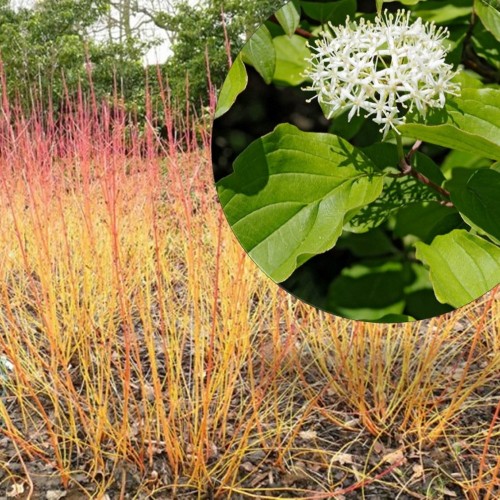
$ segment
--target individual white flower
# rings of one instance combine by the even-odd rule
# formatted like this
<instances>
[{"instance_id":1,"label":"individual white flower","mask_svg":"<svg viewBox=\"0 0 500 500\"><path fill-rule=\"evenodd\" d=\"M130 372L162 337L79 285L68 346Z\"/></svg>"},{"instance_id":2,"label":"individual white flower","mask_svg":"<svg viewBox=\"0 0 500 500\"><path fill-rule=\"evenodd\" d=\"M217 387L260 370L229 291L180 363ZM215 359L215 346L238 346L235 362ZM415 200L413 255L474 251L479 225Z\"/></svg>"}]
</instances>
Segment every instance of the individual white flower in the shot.
<instances>
[{"instance_id":1,"label":"individual white flower","mask_svg":"<svg viewBox=\"0 0 500 500\"><path fill-rule=\"evenodd\" d=\"M348 121L363 110L378 124L383 125L380 130L385 137L391 128L398 132L396 126L405 123L405 114L415 109L424 116L429 108L442 108L445 104L446 94L459 95L460 86L450 80L457 74L445 61L446 51L442 41L449 36L446 28L438 27L433 23L423 23L419 17L414 23L410 24L410 11L398 10L395 16L385 11L384 16L377 16L374 23L361 18L358 22L352 22L347 18L345 25L335 26L329 23L331 31L323 32L311 49L310 68L304 73L313 83L304 89L314 91L318 100L328 111L327 118L331 118L337 111L350 109Z\"/></svg>"}]
</instances>

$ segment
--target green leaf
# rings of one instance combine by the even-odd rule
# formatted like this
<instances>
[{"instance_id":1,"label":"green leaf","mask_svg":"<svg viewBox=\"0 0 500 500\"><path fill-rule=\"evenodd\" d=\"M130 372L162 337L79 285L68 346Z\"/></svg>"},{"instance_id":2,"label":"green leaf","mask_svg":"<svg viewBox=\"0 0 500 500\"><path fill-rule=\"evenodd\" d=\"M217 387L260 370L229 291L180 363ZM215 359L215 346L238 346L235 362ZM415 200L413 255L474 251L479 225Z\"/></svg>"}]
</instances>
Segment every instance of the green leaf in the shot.
<instances>
[{"instance_id":1,"label":"green leaf","mask_svg":"<svg viewBox=\"0 0 500 500\"><path fill-rule=\"evenodd\" d=\"M397 1L405 5L416 5L420 0L376 0L376 3L377 13L380 14L384 3L389 3ZM422 0L422 1L426 1L424 0Z\"/></svg>"},{"instance_id":2,"label":"green leaf","mask_svg":"<svg viewBox=\"0 0 500 500\"><path fill-rule=\"evenodd\" d=\"M297 268L313 256L331 249L341 234L344 223L351 217L354 210L371 202L380 195L383 183L383 175L377 172L366 156L346 141L330 134L305 133L290 124L280 124L275 130L250 144L234 163L234 172L217 183L219 197L228 221L241 244L261 269L277 282L285 280Z\"/></svg>"},{"instance_id":3,"label":"green leaf","mask_svg":"<svg viewBox=\"0 0 500 500\"><path fill-rule=\"evenodd\" d=\"M453 308L447 304L442 304L436 299L429 276L428 270L421 263L410 263L408 269L409 278L408 283L404 288L406 304L405 312L418 319L425 319L440 315L450 311Z\"/></svg>"},{"instance_id":4,"label":"green leaf","mask_svg":"<svg viewBox=\"0 0 500 500\"><path fill-rule=\"evenodd\" d=\"M348 110L336 115L332 121L330 126L328 132L338 135L348 140L353 138L360 130L365 123L367 119L361 115L357 116L356 114L349 122L348 119Z\"/></svg>"},{"instance_id":5,"label":"green leaf","mask_svg":"<svg viewBox=\"0 0 500 500\"><path fill-rule=\"evenodd\" d=\"M276 55L276 64L273 79L275 83L295 86L305 81L303 74L308 65L306 59L310 58L310 52L306 45L307 39L297 35L288 36L284 35L273 38L273 43Z\"/></svg>"},{"instance_id":6,"label":"green leaf","mask_svg":"<svg viewBox=\"0 0 500 500\"><path fill-rule=\"evenodd\" d=\"M440 24L445 24L448 26L454 23L464 23L462 18L466 17L469 18L472 11L472 4L471 0L435 0L433 1L427 1L418 4L414 11L418 17L421 17L424 21L433 22Z\"/></svg>"},{"instance_id":7,"label":"green leaf","mask_svg":"<svg viewBox=\"0 0 500 500\"><path fill-rule=\"evenodd\" d=\"M238 56L235 60L228 73L228 75L219 94L215 115L215 119L221 116L229 110L236 100L237 96L246 88L248 81L248 77L245 66L240 56Z\"/></svg>"},{"instance_id":8,"label":"green leaf","mask_svg":"<svg viewBox=\"0 0 500 500\"><path fill-rule=\"evenodd\" d=\"M439 166L428 156L422 153L418 152L413 156L412 164L414 168L436 184L440 185L446 180Z\"/></svg>"},{"instance_id":9,"label":"green leaf","mask_svg":"<svg viewBox=\"0 0 500 500\"><path fill-rule=\"evenodd\" d=\"M500 173L487 168L485 169L479 169L471 173L470 169L455 169L453 172L453 178L446 183L446 188L450 191L451 199L454 204L466 221L471 223L493 237L496 241L500 241Z\"/></svg>"},{"instance_id":10,"label":"green leaf","mask_svg":"<svg viewBox=\"0 0 500 500\"><path fill-rule=\"evenodd\" d=\"M404 176L395 178L387 177L384 181L384 189L382 195L369 205L361 208L357 214L345 225L344 229L357 233L362 233L379 226L393 213L409 204L429 200L435 200L439 197L436 192L411 176ZM368 155L377 168L381 170L390 166L395 166L399 163L396 145L385 143L378 143L363 149L364 153ZM438 168L430 158L417 151L414 157L414 165L416 169L434 181L440 184L444 178Z\"/></svg>"},{"instance_id":11,"label":"green leaf","mask_svg":"<svg viewBox=\"0 0 500 500\"><path fill-rule=\"evenodd\" d=\"M455 307L460 307L478 298L500 283L500 248L480 237L471 234L464 230L455 230L445 235L437 236L430 245L420 242L415 243L417 259L423 261L430 269L430 278L437 298L440 302L449 304Z\"/></svg>"},{"instance_id":12,"label":"green leaf","mask_svg":"<svg viewBox=\"0 0 500 500\"><path fill-rule=\"evenodd\" d=\"M424 241L428 241L428 237L432 234L434 236L434 228L451 215L455 214L459 222L461 219L453 208L442 206L438 202L432 201L424 202L412 203L405 206L398 211L395 218L394 234L399 237L403 237L410 234L415 236Z\"/></svg>"},{"instance_id":13,"label":"green leaf","mask_svg":"<svg viewBox=\"0 0 500 500\"><path fill-rule=\"evenodd\" d=\"M453 169L459 167L464 168L475 169L485 167L491 167L492 161L478 154L467 152L452 150L445 158L441 166L441 170L448 179L452 175Z\"/></svg>"},{"instance_id":14,"label":"green leaf","mask_svg":"<svg viewBox=\"0 0 500 500\"><path fill-rule=\"evenodd\" d=\"M280 9L275 14L276 18L283 29L288 36L292 36L299 25L300 21L300 5L298 0L292 0L286 4Z\"/></svg>"},{"instance_id":15,"label":"green leaf","mask_svg":"<svg viewBox=\"0 0 500 500\"><path fill-rule=\"evenodd\" d=\"M458 211L454 210L449 215L441 219L434 224L427 235L424 242L429 244L436 236L448 233L455 229L464 229L468 230L469 226L464 222Z\"/></svg>"},{"instance_id":16,"label":"green leaf","mask_svg":"<svg viewBox=\"0 0 500 500\"><path fill-rule=\"evenodd\" d=\"M499 77L500 73L500 47L497 39L488 31L486 29L482 23L477 23L472 32L472 48L478 58L483 59L485 63L491 67L489 70L493 79L495 79L493 68L496 70L496 76Z\"/></svg>"},{"instance_id":17,"label":"green leaf","mask_svg":"<svg viewBox=\"0 0 500 500\"><path fill-rule=\"evenodd\" d=\"M415 321L417 318L414 317L409 315L403 314L388 314L376 320L371 320L371 322L382 323L403 323Z\"/></svg>"},{"instance_id":18,"label":"green leaf","mask_svg":"<svg viewBox=\"0 0 500 500\"><path fill-rule=\"evenodd\" d=\"M405 306L404 293L404 276L402 263L394 261L382 262L384 263L367 261L344 269L338 278L333 281L329 289L326 307L329 311L347 318L365 321L376 321L390 314L402 314Z\"/></svg>"},{"instance_id":19,"label":"green leaf","mask_svg":"<svg viewBox=\"0 0 500 500\"><path fill-rule=\"evenodd\" d=\"M276 55L271 34L265 25L262 25L247 42L244 46L241 52L243 60L253 66L262 77L267 84L271 83L275 71L276 61Z\"/></svg>"},{"instance_id":20,"label":"green leaf","mask_svg":"<svg viewBox=\"0 0 500 500\"><path fill-rule=\"evenodd\" d=\"M488 31L500 42L500 0L474 0L474 9L477 14Z\"/></svg>"},{"instance_id":21,"label":"green leaf","mask_svg":"<svg viewBox=\"0 0 500 500\"><path fill-rule=\"evenodd\" d=\"M321 23L331 22L334 24L344 24L347 16L353 17L355 14L357 5L355 0L337 0L339 1L321 2L304 1L301 3L302 9L308 17Z\"/></svg>"},{"instance_id":22,"label":"green leaf","mask_svg":"<svg viewBox=\"0 0 500 500\"><path fill-rule=\"evenodd\" d=\"M398 127L399 131L404 135L449 148L478 154L491 159L500 160L500 90L489 88L477 89L467 88L462 90L461 96L450 99L444 110L429 113L427 121L420 117L419 123L407 123Z\"/></svg>"},{"instance_id":23,"label":"green leaf","mask_svg":"<svg viewBox=\"0 0 500 500\"><path fill-rule=\"evenodd\" d=\"M453 82L460 84L462 89L467 88L482 88L483 84L481 78L478 74L474 72L469 70L464 69L461 71L452 78Z\"/></svg>"}]
</instances>

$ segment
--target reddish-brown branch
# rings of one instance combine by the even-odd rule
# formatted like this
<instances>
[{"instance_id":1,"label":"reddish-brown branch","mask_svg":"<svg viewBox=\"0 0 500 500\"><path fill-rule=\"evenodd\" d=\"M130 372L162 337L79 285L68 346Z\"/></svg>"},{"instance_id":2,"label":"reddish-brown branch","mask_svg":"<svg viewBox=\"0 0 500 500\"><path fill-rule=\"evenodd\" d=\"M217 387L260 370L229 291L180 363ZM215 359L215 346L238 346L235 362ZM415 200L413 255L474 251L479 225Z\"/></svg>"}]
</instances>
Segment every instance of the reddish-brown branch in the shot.
<instances>
[{"instance_id":1,"label":"reddish-brown branch","mask_svg":"<svg viewBox=\"0 0 500 500\"><path fill-rule=\"evenodd\" d=\"M446 199L442 204L449 207L453 207L454 206L450 199L450 193L445 189L431 180L412 166L410 162L423 141L416 141L409 152L404 156L402 156L399 162L399 167L402 175L409 175L426 185L437 192Z\"/></svg>"}]
</instances>

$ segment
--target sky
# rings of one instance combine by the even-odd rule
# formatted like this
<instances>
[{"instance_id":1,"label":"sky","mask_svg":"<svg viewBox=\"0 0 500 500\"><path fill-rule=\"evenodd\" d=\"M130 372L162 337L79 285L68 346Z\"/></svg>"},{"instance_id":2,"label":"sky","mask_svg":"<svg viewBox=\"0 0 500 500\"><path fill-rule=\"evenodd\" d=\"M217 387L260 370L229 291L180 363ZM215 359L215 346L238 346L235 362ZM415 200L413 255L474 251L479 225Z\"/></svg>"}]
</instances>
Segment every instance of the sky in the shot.
<instances>
[{"instance_id":1,"label":"sky","mask_svg":"<svg viewBox=\"0 0 500 500\"><path fill-rule=\"evenodd\" d=\"M150 23L148 23L143 30L144 36L148 38L159 38L161 42L158 46L154 47L147 52L144 57L144 64L147 65L162 64L171 54L170 45L164 31ZM11 4L14 8L25 7L32 7L36 2L36 0L11 0ZM145 16L141 15L135 15L132 21L133 25L137 25L145 20ZM156 4L161 5L164 0L157 0ZM190 0L189 3L193 4L197 2L197 0Z\"/></svg>"}]
</instances>

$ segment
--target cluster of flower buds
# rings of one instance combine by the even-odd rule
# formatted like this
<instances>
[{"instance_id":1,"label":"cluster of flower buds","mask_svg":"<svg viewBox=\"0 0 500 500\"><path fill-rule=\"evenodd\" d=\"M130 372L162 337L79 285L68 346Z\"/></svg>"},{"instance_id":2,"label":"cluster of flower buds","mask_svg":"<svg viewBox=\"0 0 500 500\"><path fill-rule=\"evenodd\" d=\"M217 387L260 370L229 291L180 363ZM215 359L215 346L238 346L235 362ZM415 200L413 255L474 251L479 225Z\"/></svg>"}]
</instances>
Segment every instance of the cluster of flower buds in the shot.
<instances>
[{"instance_id":1,"label":"cluster of flower buds","mask_svg":"<svg viewBox=\"0 0 500 500\"><path fill-rule=\"evenodd\" d=\"M429 108L443 108L447 94L459 95L460 86L450 80L457 74L445 61L446 51L443 42L448 35L447 28L436 27L434 23L423 23L420 18L411 24L409 11L399 10L395 16L391 13L378 16L373 23L362 18L357 22L351 22L348 17L345 25L337 26L329 25L331 31L323 32L315 45L310 46L313 55L309 61L310 66L304 75L313 81L306 89L316 92L319 102L326 107L330 118L339 111L350 109L348 117L349 121L362 110L378 124L382 125L381 131L385 137L391 128L397 131L396 127L404 123L406 114L415 108L423 117Z\"/></svg>"}]
</instances>

